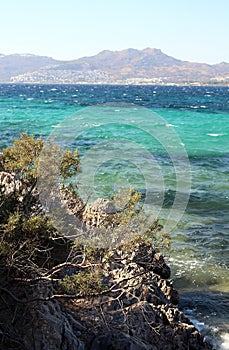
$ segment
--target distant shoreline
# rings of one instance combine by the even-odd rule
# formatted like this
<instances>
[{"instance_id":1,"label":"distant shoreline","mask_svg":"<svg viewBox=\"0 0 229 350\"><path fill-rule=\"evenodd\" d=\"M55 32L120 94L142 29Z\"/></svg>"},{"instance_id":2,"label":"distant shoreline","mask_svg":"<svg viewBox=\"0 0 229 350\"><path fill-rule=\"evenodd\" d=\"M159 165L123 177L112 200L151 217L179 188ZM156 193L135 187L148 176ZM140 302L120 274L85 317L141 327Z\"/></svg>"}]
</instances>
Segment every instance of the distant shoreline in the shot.
<instances>
[{"instance_id":1,"label":"distant shoreline","mask_svg":"<svg viewBox=\"0 0 229 350\"><path fill-rule=\"evenodd\" d=\"M225 84L219 83L210 83L198 82L190 83L186 82L178 83L174 82L162 83L134 83L116 82L118 83L112 82L113 83L105 82L99 82L95 83L91 82L82 82L70 83L44 82L0 82L0 85L53 85L71 85L100 86L152 86L177 86L184 87L182 86L202 87L206 86L213 87L229 87L229 83Z\"/></svg>"}]
</instances>

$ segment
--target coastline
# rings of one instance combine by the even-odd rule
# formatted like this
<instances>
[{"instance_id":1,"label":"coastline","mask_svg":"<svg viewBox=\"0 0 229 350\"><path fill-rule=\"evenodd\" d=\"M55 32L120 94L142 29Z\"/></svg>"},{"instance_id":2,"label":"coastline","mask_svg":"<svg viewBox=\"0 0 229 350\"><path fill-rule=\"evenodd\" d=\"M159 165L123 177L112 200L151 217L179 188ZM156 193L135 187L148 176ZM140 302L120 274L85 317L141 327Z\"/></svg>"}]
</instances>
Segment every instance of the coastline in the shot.
<instances>
[{"instance_id":1,"label":"coastline","mask_svg":"<svg viewBox=\"0 0 229 350\"><path fill-rule=\"evenodd\" d=\"M182 82L154 83L149 83L143 82L139 83L133 82L132 83L128 82L124 82L120 81L116 82L88 82L84 81L74 82L51 82L53 81L48 82L44 81L24 82L17 82L7 81L9 82L2 81L4 82L0 82L0 85L54 85L58 85L56 86L65 85L81 85L90 86L90 85L94 86L98 85L99 86L149 86L164 86L171 87L169 86L186 87L219 87L229 87L229 83L221 84L223 83L193 82L194 83L188 82Z\"/></svg>"}]
</instances>

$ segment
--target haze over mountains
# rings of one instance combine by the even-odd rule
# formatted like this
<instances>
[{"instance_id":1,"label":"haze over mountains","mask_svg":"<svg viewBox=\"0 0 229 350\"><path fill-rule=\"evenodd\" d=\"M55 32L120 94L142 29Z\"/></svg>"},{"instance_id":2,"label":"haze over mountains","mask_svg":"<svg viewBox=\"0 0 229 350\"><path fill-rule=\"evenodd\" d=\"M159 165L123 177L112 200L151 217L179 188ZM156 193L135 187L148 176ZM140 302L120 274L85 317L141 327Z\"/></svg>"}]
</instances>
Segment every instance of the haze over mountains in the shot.
<instances>
[{"instance_id":1,"label":"haze over mountains","mask_svg":"<svg viewBox=\"0 0 229 350\"><path fill-rule=\"evenodd\" d=\"M120 51L113 51L105 50L94 56L86 57L69 61L61 61L48 57L29 54L20 54L6 55L0 54L0 82L25 83L98 83L123 84L127 83L131 84L152 83L158 84L181 83L216 83L229 84L229 63L224 62L217 64L211 65L204 63L197 63L180 60L167 55L158 49L147 48L142 50L132 49L128 49Z\"/></svg>"}]
</instances>

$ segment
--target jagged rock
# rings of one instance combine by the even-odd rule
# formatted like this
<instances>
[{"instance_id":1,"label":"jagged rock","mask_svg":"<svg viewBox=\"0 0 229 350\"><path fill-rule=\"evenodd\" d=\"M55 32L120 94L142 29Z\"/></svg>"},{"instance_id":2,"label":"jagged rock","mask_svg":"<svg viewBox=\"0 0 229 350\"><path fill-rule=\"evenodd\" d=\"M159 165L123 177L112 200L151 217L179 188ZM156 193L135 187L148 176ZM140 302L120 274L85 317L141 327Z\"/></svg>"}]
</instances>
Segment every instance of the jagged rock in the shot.
<instances>
[{"instance_id":1,"label":"jagged rock","mask_svg":"<svg viewBox=\"0 0 229 350\"><path fill-rule=\"evenodd\" d=\"M44 302L39 300L27 303L23 306L17 303L8 310L8 314L5 323L5 329L2 338L0 335L0 350L7 350L16 349L25 350L84 350L85 348L84 344L78 337L85 328L79 321L75 320L71 313L67 312L61 304L56 300ZM27 288L27 296L29 300L42 298L54 293L55 292L52 287L41 283L35 287ZM14 288L14 294L23 300L23 291L19 288ZM13 302L6 294L3 299L6 304ZM0 310L0 319L2 320L4 316Z\"/></svg>"},{"instance_id":2,"label":"jagged rock","mask_svg":"<svg viewBox=\"0 0 229 350\"><path fill-rule=\"evenodd\" d=\"M18 179L14 173L10 173L3 171L1 171L0 174L0 191L1 195L7 197L10 195L11 195L16 192L22 191L23 187L22 182Z\"/></svg>"},{"instance_id":3,"label":"jagged rock","mask_svg":"<svg viewBox=\"0 0 229 350\"><path fill-rule=\"evenodd\" d=\"M142 243L136 243L129 251L125 246L107 253L102 262L103 270L101 271L106 289L104 293L92 297L86 295L81 298L75 299L70 303L61 304L58 300L54 300L45 302L39 301L30 302L23 307L17 303L11 307L7 320L8 324L3 331L1 350L19 349L24 350L138 350L144 349L155 350L212 350L211 344L207 343L187 317L176 307L177 296L171 282L160 277L166 265L162 256L155 252L150 244ZM27 288L26 295L28 299L47 297L55 292L51 283L45 283L40 281L37 285ZM4 305L9 305L11 297L6 294L0 301L0 319L4 319ZM18 298L24 299L24 292L15 287L14 293L19 294ZM14 344L7 336L14 338Z\"/></svg>"},{"instance_id":4,"label":"jagged rock","mask_svg":"<svg viewBox=\"0 0 229 350\"><path fill-rule=\"evenodd\" d=\"M177 291L172 286L171 288L171 283L169 281L161 279L160 281L159 279L158 285L159 287L167 298L172 304L177 305L179 302L179 295Z\"/></svg>"},{"instance_id":5,"label":"jagged rock","mask_svg":"<svg viewBox=\"0 0 229 350\"><path fill-rule=\"evenodd\" d=\"M82 216L82 220L88 225L95 227L99 227L102 225L106 225L106 222L109 222L117 211L117 210L112 202L104 200L105 199L99 198L93 203L89 204L86 205Z\"/></svg>"},{"instance_id":6,"label":"jagged rock","mask_svg":"<svg viewBox=\"0 0 229 350\"><path fill-rule=\"evenodd\" d=\"M79 331L84 329L83 325L76 321L66 313L57 301L51 301L53 302L41 303L36 303L29 308L29 312L33 321L33 326L29 325L25 331L24 338L24 342L26 349L31 350L31 349L56 350L66 350L70 349L79 350L84 350L85 348L83 343L78 339L77 335L80 334ZM31 343L31 339L33 339L32 345Z\"/></svg>"},{"instance_id":7,"label":"jagged rock","mask_svg":"<svg viewBox=\"0 0 229 350\"><path fill-rule=\"evenodd\" d=\"M115 213L117 213L117 210L113 202L102 199L104 198L99 198L92 203L88 203L84 204L81 198L73 195L72 191L67 186L61 185L59 188L59 196L60 194L62 204L67 207L69 214L73 214L88 226L93 227L99 227L102 225L104 226L111 221Z\"/></svg>"},{"instance_id":8,"label":"jagged rock","mask_svg":"<svg viewBox=\"0 0 229 350\"><path fill-rule=\"evenodd\" d=\"M33 213L40 212L42 211L42 207L38 200L38 193L36 189L32 185L22 181L15 173L11 172L0 171L0 199L2 211L16 210L16 207L24 205L26 207L26 211Z\"/></svg>"},{"instance_id":9,"label":"jagged rock","mask_svg":"<svg viewBox=\"0 0 229 350\"><path fill-rule=\"evenodd\" d=\"M82 332L84 338L86 338L88 333L94 335L93 339L87 344L87 349L94 350L106 350L110 349L119 350L127 349L131 350L136 349L165 350L205 350L212 348L199 333L194 326L184 314L180 312L176 305L178 301L178 294L174 289L171 282L160 277L165 269L168 275L169 268L165 263L163 257L155 252L150 244L140 243L129 249L129 255L127 249L112 250L104 260L104 274L107 286L110 288L109 292L91 300L87 298L83 301L84 308L78 306L77 300L74 304L74 308L86 327L86 332ZM78 304L82 306L82 300Z\"/></svg>"}]
</instances>

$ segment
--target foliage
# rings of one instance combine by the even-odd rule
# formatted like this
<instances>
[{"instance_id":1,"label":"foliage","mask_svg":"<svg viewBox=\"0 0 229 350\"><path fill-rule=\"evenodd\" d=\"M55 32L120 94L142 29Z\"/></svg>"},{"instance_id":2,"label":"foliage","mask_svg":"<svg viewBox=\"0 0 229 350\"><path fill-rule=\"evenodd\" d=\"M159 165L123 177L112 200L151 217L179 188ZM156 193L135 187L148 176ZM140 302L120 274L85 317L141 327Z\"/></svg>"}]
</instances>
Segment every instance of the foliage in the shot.
<instances>
[{"instance_id":1,"label":"foliage","mask_svg":"<svg viewBox=\"0 0 229 350\"><path fill-rule=\"evenodd\" d=\"M128 237L129 243L133 245L135 241L142 240L149 241L153 244L155 248L169 247L170 243L169 235L162 230L163 226L159 222L159 218L154 218L150 219L150 217L144 213L143 206L141 194L133 189L130 189L125 191L119 192L111 197L111 201L114 201L115 206L118 210L116 214L112 217L112 224L118 226L121 231L125 232L125 236Z\"/></svg>"},{"instance_id":2,"label":"foliage","mask_svg":"<svg viewBox=\"0 0 229 350\"><path fill-rule=\"evenodd\" d=\"M61 163L61 176L65 179L73 176L77 173L79 165L79 156L77 148L75 151L68 150L63 153Z\"/></svg>"},{"instance_id":3,"label":"foliage","mask_svg":"<svg viewBox=\"0 0 229 350\"><path fill-rule=\"evenodd\" d=\"M0 156L0 163L2 168L6 171L13 172L18 175L21 179L29 181L33 180L37 178L37 172L40 159L41 152L44 146L44 140L40 137L36 139L34 135L29 135L25 133L21 133L20 138L15 140L12 145L2 150L2 154ZM46 155L44 159L47 163L47 170L53 162L50 156L54 157L54 155L60 157L60 175L65 179L71 177L77 173L79 165L79 159L78 150L72 151L73 150L62 151L58 145L52 144L52 149L50 146L46 147L46 152L51 150L51 153Z\"/></svg>"},{"instance_id":4,"label":"foliage","mask_svg":"<svg viewBox=\"0 0 229 350\"><path fill-rule=\"evenodd\" d=\"M40 137L36 139L33 135L22 133L19 139L15 140L12 146L2 150L0 157L0 170L5 172L7 186L11 180L10 192L6 193L3 185L0 189L0 208L1 212L0 219L0 269L8 274L8 270L13 268L19 274L23 275L30 274L33 269L35 274L39 273L36 264L40 266L52 266L55 262L54 255L56 254L57 246L56 239L63 242L64 240L56 231L48 219L42 212L42 208L39 202L39 194L37 186L38 168L42 152L44 146L44 142ZM71 176L78 168L79 162L78 151L70 151L62 152L59 148L60 166L60 172L64 178ZM59 256L60 261L66 256L66 252ZM19 186L14 186L14 181L16 181ZM42 174L47 178L48 174ZM50 161L47 168L50 168Z\"/></svg>"},{"instance_id":5,"label":"foliage","mask_svg":"<svg viewBox=\"0 0 229 350\"><path fill-rule=\"evenodd\" d=\"M105 290L105 286L103 283L102 275L100 271L98 270L92 270L88 271L80 271L70 276L65 276L63 279L60 283L60 284L65 291L68 292L81 295L82 296L89 296L91 295L100 293Z\"/></svg>"},{"instance_id":6,"label":"foliage","mask_svg":"<svg viewBox=\"0 0 229 350\"><path fill-rule=\"evenodd\" d=\"M36 170L38 165L39 157L41 151L44 143L42 139L40 138L35 139L34 135L29 136L29 135L25 133L21 133L20 138L14 141L12 146L2 150L2 153L0 157L0 162L4 170L7 171L13 172L16 174L20 175L21 178L25 180L25 179L29 181L36 179L37 174Z\"/></svg>"},{"instance_id":7,"label":"foliage","mask_svg":"<svg viewBox=\"0 0 229 350\"><path fill-rule=\"evenodd\" d=\"M10 214L6 224L1 225L0 246L0 256L5 265L6 268L12 268L20 274L23 270L22 266L30 266L37 262L37 258L47 258L47 253L50 248L51 238L56 236L56 232L55 230L45 216L41 214L27 218L21 213L16 212Z\"/></svg>"},{"instance_id":8,"label":"foliage","mask_svg":"<svg viewBox=\"0 0 229 350\"><path fill-rule=\"evenodd\" d=\"M112 196L110 199L114 204L117 210L117 213L114 218L117 224L125 224L129 222L133 216L134 216L139 212L141 204L140 202L141 198L141 194L133 189L129 189L129 190L120 191Z\"/></svg>"}]
</instances>

